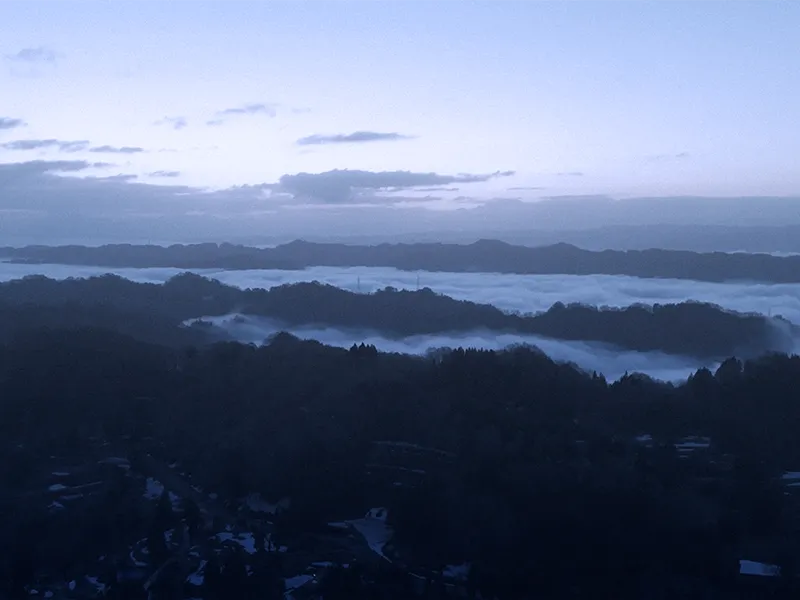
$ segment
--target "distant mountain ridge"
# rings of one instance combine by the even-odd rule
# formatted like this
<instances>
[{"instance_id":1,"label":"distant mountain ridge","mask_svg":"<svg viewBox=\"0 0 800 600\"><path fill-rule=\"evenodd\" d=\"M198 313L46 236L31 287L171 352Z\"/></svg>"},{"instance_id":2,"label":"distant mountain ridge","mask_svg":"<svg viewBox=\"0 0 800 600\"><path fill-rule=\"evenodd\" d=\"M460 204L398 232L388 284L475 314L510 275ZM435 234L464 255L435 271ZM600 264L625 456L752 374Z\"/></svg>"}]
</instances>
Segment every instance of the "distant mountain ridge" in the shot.
<instances>
[{"instance_id":1,"label":"distant mountain ridge","mask_svg":"<svg viewBox=\"0 0 800 600\"><path fill-rule=\"evenodd\" d=\"M566 243L535 247L519 246L496 240L481 240L466 245L438 243L382 244L371 246L308 242L297 240L274 248L259 248L223 243L163 246L119 244L95 247L77 246L29 246L22 248L0 248L0 255L14 262L104 266L109 267L170 267L190 269L211 268L232 270L253 269L301 269L313 266L349 267L390 267L410 271L451 272L490 272L519 274L618 275L648 278L666 278L716 282L740 280L768 283L800 283L800 256L775 256L764 254L703 253L673 250L618 250L588 251Z\"/></svg>"}]
</instances>

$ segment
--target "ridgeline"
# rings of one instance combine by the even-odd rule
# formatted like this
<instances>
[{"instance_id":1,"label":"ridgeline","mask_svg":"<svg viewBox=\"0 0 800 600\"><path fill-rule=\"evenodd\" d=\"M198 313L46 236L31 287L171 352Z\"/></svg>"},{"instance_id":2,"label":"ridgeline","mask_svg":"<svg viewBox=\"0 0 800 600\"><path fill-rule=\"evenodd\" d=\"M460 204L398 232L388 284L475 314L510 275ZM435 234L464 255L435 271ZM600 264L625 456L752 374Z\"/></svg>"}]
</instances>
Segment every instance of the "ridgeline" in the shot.
<instances>
[{"instance_id":1,"label":"ridgeline","mask_svg":"<svg viewBox=\"0 0 800 600\"><path fill-rule=\"evenodd\" d=\"M537 335L556 339L605 343L636 351L658 351L707 359L721 359L731 356L750 357L773 351L789 352L793 346L794 326L782 319L732 312L713 305L693 302L615 309L557 303L544 313L525 315L506 313L492 306L456 300L427 289L403 292L389 287L371 294L359 294L316 282L285 285L272 288L242 290L188 272L161 284L137 283L114 275L57 281L38 275L0 284L0 336L8 337L28 324L55 326L100 326L150 342L184 345L220 339L222 331L212 327L179 327L183 323L193 319L237 313L274 319L287 326L321 325L374 331L388 337L487 330L492 332Z\"/></svg>"},{"instance_id":2,"label":"ridgeline","mask_svg":"<svg viewBox=\"0 0 800 600\"><path fill-rule=\"evenodd\" d=\"M482 240L468 245L428 243L363 246L296 241L273 248L259 248L228 244L206 244L162 246L118 244L95 247L75 246L30 246L22 248L0 248L0 256L14 262L104 266L109 267L172 267L190 269L211 268L232 270L251 269L300 269L312 266L336 266L392 267L403 270L441 272L491 272L515 274L620 275L647 278L668 278L715 282L741 280L771 283L800 283L800 256L779 257L766 254L710 253L657 249L618 251L614 250L590 251L566 244L535 247L517 246L494 240Z\"/></svg>"}]
</instances>

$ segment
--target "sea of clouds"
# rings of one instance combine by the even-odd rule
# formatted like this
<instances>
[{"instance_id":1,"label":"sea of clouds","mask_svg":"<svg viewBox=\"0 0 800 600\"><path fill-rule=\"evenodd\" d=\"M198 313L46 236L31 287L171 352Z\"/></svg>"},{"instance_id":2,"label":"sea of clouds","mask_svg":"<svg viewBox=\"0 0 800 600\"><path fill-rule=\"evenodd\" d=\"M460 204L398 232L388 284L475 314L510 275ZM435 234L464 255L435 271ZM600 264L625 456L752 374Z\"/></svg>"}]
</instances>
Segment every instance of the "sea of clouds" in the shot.
<instances>
[{"instance_id":1,"label":"sea of clouds","mask_svg":"<svg viewBox=\"0 0 800 600\"><path fill-rule=\"evenodd\" d=\"M401 289L425 287L454 298L493 305L504 310L526 313L546 310L556 302L580 302L588 305L622 307L637 303L664 304L693 300L713 303L732 310L782 316L800 325L800 284L713 283L668 279L644 279L624 276L516 275L511 274L406 272L391 268L339 267L313 267L302 270L250 270L232 271L201 269L194 272L240 288L268 288L282 284L316 280L342 288L366 293L389 286ZM348 330L337 328L288 328L270 320L235 322L228 318L217 320L238 340L258 343L279 329L289 331L299 337L345 347L365 341L383 350L420 354L431 348L464 346L497 349L516 343L526 343L538 346L554 359L573 362L588 370L596 370L612 380L625 372L639 371L664 380L683 379L702 365L692 359L657 353L637 353L592 343L566 342L537 337L476 331L456 334L389 339L376 332ZM61 265L29 265L0 263L0 282L35 274L61 279L114 273L137 282L162 283L187 269L165 268L114 268Z\"/></svg>"},{"instance_id":2,"label":"sea of clouds","mask_svg":"<svg viewBox=\"0 0 800 600\"><path fill-rule=\"evenodd\" d=\"M389 268L347 267L312 267L301 270L235 270L196 269L191 271L239 288L269 288L277 285L315 280L345 289L367 293L389 286L401 289L415 289L418 285L457 299L493 305L503 310L527 313L544 311L557 302L576 302L597 306L625 307L637 303L650 305L675 303L691 300L713 303L732 310L784 317L800 325L800 284L715 283L673 279L648 279L625 276L599 275L584 276L562 275L525 275L486 273L410 272ZM88 277L111 273L139 282L162 283L188 269L172 268L116 268L46 264L38 265L0 263L0 282L40 273L55 280L73 277Z\"/></svg>"}]
</instances>

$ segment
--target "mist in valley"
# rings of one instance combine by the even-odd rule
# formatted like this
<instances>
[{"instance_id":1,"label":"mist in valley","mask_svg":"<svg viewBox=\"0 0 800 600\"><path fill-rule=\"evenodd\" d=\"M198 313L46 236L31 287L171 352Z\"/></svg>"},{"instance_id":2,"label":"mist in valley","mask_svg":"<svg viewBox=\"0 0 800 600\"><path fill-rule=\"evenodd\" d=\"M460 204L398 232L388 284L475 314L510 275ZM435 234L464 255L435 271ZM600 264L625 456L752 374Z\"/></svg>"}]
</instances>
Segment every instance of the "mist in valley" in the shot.
<instances>
[{"instance_id":1,"label":"mist in valley","mask_svg":"<svg viewBox=\"0 0 800 600\"><path fill-rule=\"evenodd\" d=\"M389 287L411 290L424 286L455 299L493 305L507 312L534 313L545 311L557 302L624 308L635 304L678 303L688 300L712 303L734 311L784 317L794 324L800 324L800 285L766 285L739 283L718 284L680 280L659 280L614 276L554 276L407 272L386 268L347 268L314 267L304 270L249 270L237 271L197 270L196 273L242 289L263 288L308 281L317 281L355 292L369 293ZM570 342L535 336L485 331L461 331L443 335L421 335L406 337L388 337L376 331L351 329L324 325L290 326L274 320L249 315L237 318L233 315L211 317L196 315L220 328L221 337L247 343L262 344L278 331L286 331L300 338L346 348L354 344L370 344L382 351L423 355L437 348L466 348L501 349L520 344L535 346L557 361L572 363L589 372L595 371L614 381L625 373L640 372L663 381L682 381L702 366L715 370L719 363L699 364L697 359L656 352L635 352L592 342ZM137 282L162 284L185 270L169 268L125 269L55 265L36 265L0 263L0 281L7 281L34 274L40 274L58 280L99 276L110 272Z\"/></svg>"},{"instance_id":2,"label":"mist in valley","mask_svg":"<svg viewBox=\"0 0 800 600\"><path fill-rule=\"evenodd\" d=\"M301 282L316 281L355 292L369 293L388 287L411 290L426 287L434 291L457 299L492 305L509 312L534 313L546 310L557 302L568 304L573 302L595 306L624 307L636 304L644 305L679 303L689 300L714 304L738 312L780 316L800 325L800 284L717 283L663 279L652 279L607 275L583 276L557 275L521 275L486 273L407 272L391 268L340 267L311 267L303 270L245 270L229 271L210 269L188 270L241 289L254 288L268 289L274 286ZM175 268L113 268L89 266L0 263L0 282L36 274L59 280L72 277L83 278L112 273L137 282L162 283L187 270Z\"/></svg>"},{"instance_id":3,"label":"mist in valley","mask_svg":"<svg viewBox=\"0 0 800 600\"><path fill-rule=\"evenodd\" d=\"M474 348L490 350L500 350L520 345L535 347L554 360L574 364L584 371L601 373L610 381L616 380L626 373L642 373L659 380L679 383L703 366L715 370L720 363L700 364L694 359L655 352L633 352L596 343L559 341L539 336L508 334L480 330L441 335L422 335L391 338L374 331L346 329L329 326L292 326L270 319L232 314L231 315L200 318L218 328L230 339L249 344L268 344L272 336L285 331L301 339L318 341L324 344L344 348L357 344L373 345L380 351L424 356L436 351L457 348Z\"/></svg>"}]
</instances>

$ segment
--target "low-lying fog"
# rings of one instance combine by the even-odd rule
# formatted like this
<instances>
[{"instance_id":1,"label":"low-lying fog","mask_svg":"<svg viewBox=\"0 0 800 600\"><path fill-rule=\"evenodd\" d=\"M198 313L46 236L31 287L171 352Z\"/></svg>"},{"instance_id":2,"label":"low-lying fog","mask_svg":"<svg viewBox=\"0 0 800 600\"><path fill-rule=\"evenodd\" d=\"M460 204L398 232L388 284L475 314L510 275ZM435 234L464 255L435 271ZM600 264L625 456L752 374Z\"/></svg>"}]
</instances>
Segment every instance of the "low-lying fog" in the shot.
<instances>
[{"instance_id":1,"label":"low-lying fog","mask_svg":"<svg viewBox=\"0 0 800 600\"><path fill-rule=\"evenodd\" d=\"M300 339L316 340L328 345L349 348L354 343L372 344L382 351L422 355L431 349L443 348L470 347L489 349L500 349L517 344L527 344L536 346L556 361L571 362L590 372L595 371L604 374L608 380L616 380L626 372L640 372L665 381L682 381L702 366L706 366L714 370L718 364L698 364L694 359L654 352L641 353L593 343L560 341L531 335L499 334L488 331L474 331L435 335L421 335L397 338L388 338L375 331L327 327L304 326L300 327L286 326L278 321L254 316L227 315L215 317L203 317L203 320L223 329L235 340L246 343L261 344L270 336L281 331L287 331Z\"/></svg>"},{"instance_id":2,"label":"low-lying fog","mask_svg":"<svg viewBox=\"0 0 800 600\"><path fill-rule=\"evenodd\" d=\"M254 270L228 271L201 269L192 271L240 288L267 288L283 284L315 280L353 291L369 292L389 286L414 290L418 285L455 298L494 305L504 310L526 312L544 311L557 302L578 302L590 305L623 307L636 303L671 303L692 300L714 303L733 310L783 316L800 325L800 284L781 284L713 283L666 279L644 279L622 276L514 275L489 273L454 273L406 272L391 268L336 267L314 267L303 270ZM389 339L376 332L314 327L282 327L275 321L249 318L236 323L231 316L211 319L225 328L233 338L246 342L262 343L268 336L280 330L289 331L298 337L343 347L362 342L375 345L381 350L421 354L431 348L463 346L496 349L519 343L535 344L555 360L573 362L590 371L595 370L615 380L626 372L643 372L659 379L674 381L681 380L702 366L693 359L659 353L639 353L591 343L558 341L539 337L476 331L445 335L431 335ZM113 273L137 282L162 283L187 269L165 268L115 268L61 265L31 265L0 263L0 282L36 274L58 279L94 276Z\"/></svg>"},{"instance_id":3,"label":"low-lying fog","mask_svg":"<svg viewBox=\"0 0 800 600\"><path fill-rule=\"evenodd\" d=\"M455 298L493 305L504 310L526 312L539 312L547 309L556 302L578 302L590 305L623 307L638 303L651 305L657 303L665 304L693 300L714 303L732 310L783 316L800 325L800 284L713 283L670 279L646 279L624 276L516 275L510 274L405 272L393 268L339 267L313 267L303 270L254 270L228 271L199 269L192 271L240 288L267 288L282 284L315 280L353 291L369 292L388 286L404 289L414 289L418 285ZM161 283L187 269L163 268L116 268L61 265L31 265L0 263L0 282L34 274L41 274L56 279L92 276L111 272L139 282Z\"/></svg>"}]
</instances>

